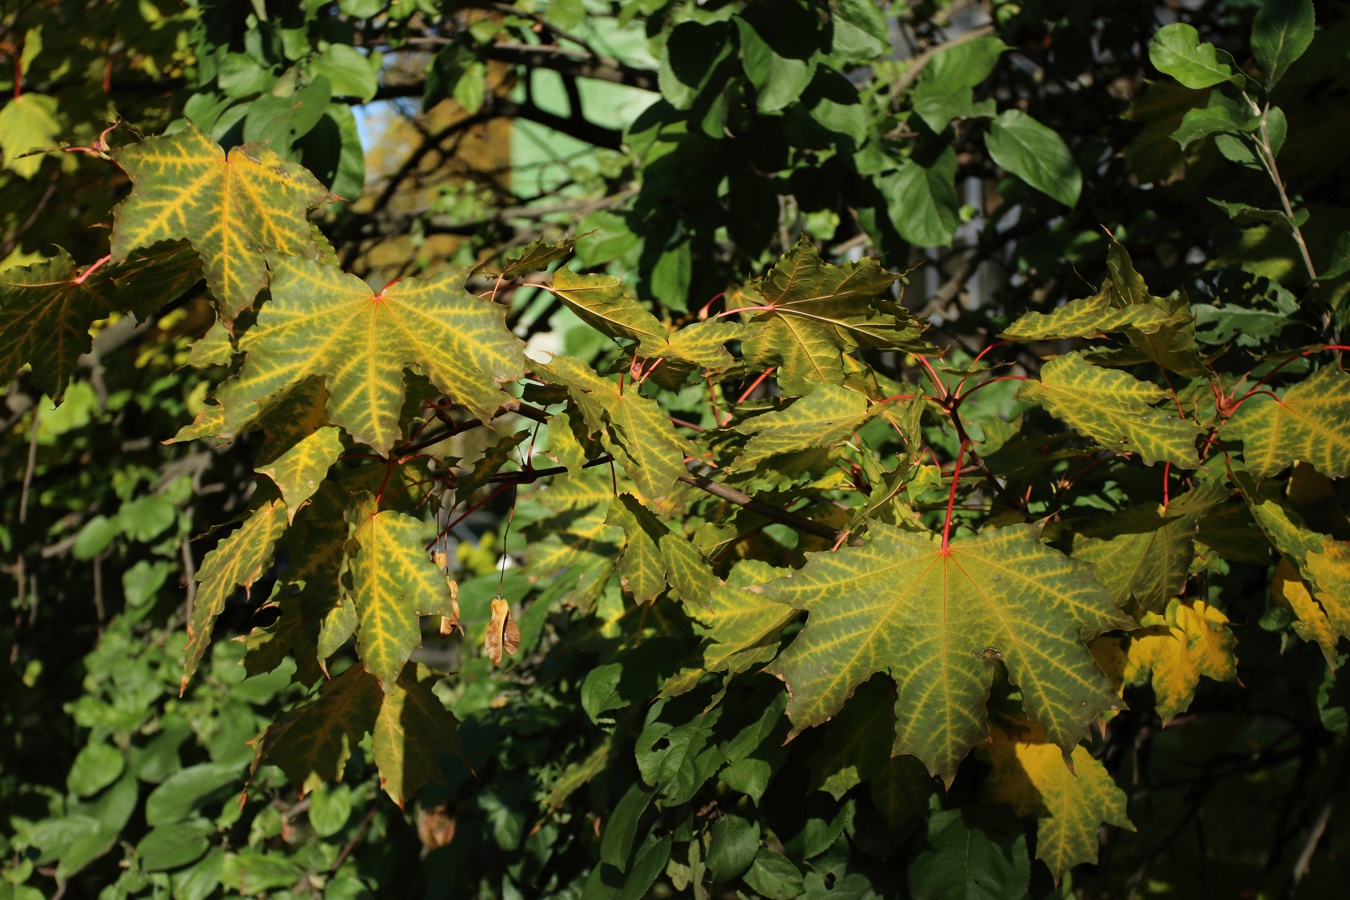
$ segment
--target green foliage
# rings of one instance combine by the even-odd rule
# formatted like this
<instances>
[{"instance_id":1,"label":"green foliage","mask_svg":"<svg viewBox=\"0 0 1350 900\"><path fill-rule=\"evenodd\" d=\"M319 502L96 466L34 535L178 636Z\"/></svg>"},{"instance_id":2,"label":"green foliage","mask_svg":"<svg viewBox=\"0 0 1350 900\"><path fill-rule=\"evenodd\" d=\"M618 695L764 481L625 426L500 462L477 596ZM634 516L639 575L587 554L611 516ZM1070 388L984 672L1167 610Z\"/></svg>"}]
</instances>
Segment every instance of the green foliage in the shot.
<instances>
[{"instance_id":1,"label":"green foliage","mask_svg":"<svg viewBox=\"0 0 1350 900\"><path fill-rule=\"evenodd\" d=\"M1348 836L1332 823L1345 769L1350 567L1345 511L1350 393L1338 358L1350 275L1348 182L1323 160L1350 20L1301 0L1211 6L1158 29L1134 7L995 4L987 25L960 20L964 8L851 1L448 4L429 1L84 6L52 0L3 14L0 47L15 58L0 119L0 378L9 384L0 430L0 550L5 556L0 882L15 897L66 896L1095 897L1122 893L1309 895L1333 885Z\"/></svg>"}]
</instances>

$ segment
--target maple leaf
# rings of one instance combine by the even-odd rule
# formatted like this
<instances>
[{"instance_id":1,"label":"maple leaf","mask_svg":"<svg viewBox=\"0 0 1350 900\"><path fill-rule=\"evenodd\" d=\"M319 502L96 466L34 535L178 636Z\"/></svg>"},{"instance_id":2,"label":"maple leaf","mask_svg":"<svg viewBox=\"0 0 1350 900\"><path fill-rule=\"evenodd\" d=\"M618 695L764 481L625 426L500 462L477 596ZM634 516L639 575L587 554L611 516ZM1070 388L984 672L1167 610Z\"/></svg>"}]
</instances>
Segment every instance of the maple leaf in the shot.
<instances>
[{"instance_id":1,"label":"maple leaf","mask_svg":"<svg viewBox=\"0 0 1350 900\"><path fill-rule=\"evenodd\" d=\"M565 266L553 274L553 291L566 306L591 327L611 338L620 338L637 343L637 353L644 358L662 357L667 341L667 329L654 315L630 296L621 281L612 275L596 274L578 275Z\"/></svg>"},{"instance_id":2,"label":"maple leaf","mask_svg":"<svg viewBox=\"0 0 1350 900\"><path fill-rule=\"evenodd\" d=\"M1342 542L1308 528L1300 516L1282 504L1278 489L1270 482L1258 485L1248 472L1234 471L1232 476L1258 526L1282 557L1283 569L1277 565L1272 591L1276 600L1290 607L1299 620L1292 625L1301 638L1318 642L1329 666L1336 666L1338 639L1350 637L1350 554Z\"/></svg>"},{"instance_id":3,"label":"maple leaf","mask_svg":"<svg viewBox=\"0 0 1350 900\"><path fill-rule=\"evenodd\" d=\"M219 302L221 318L228 323L251 305L267 281L267 258L276 254L317 258L322 252L306 213L332 197L301 165L286 160L263 144L245 144L226 151L189 121L183 129L171 135L154 137L114 152L114 158L132 180L132 194L115 209L111 242L114 262L123 261L136 249L164 240L187 239L201 257L208 286Z\"/></svg>"},{"instance_id":4,"label":"maple leaf","mask_svg":"<svg viewBox=\"0 0 1350 900\"><path fill-rule=\"evenodd\" d=\"M711 593L719 582L697 548L682 537L674 533L630 494L625 492L611 502L606 514L606 524L619 528L624 532L625 544L618 565L622 586L640 603L651 602L664 592L669 583L685 603L706 604Z\"/></svg>"},{"instance_id":5,"label":"maple leaf","mask_svg":"<svg viewBox=\"0 0 1350 900\"><path fill-rule=\"evenodd\" d=\"M1185 602L1175 599L1167 607L1165 615L1150 613L1141 617L1142 628L1130 635L1121 677L1124 684L1138 685L1151 682L1155 696L1155 706L1164 725L1189 708L1201 675L1217 681L1239 682L1234 652L1238 641L1229 628L1229 620L1221 611L1199 600Z\"/></svg>"},{"instance_id":6,"label":"maple leaf","mask_svg":"<svg viewBox=\"0 0 1350 900\"><path fill-rule=\"evenodd\" d=\"M1181 418L1166 409L1154 409L1155 405L1169 399L1167 392L1152 383L1141 381L1124 372L1091 365L1076 351L1047 362L1040 372L1040 381L1024 381L1016 397L1040 405L1075 429L1111 449L1137 452L1148 466L1163 459L1184 468L1193 469L1199 465L1195 442L1199 430L1195 423Z\"/></svg>"},{"instance_id":7,"label":"maple leaf","mask_svg":"<svg viewBox=\"0 0 1350 900\"><path fill-rule=\"evenodd\" d=\"M428 556L420 539L422 522L395 510L379 510L375 497L363 492L356 495L346 515L356 549L349 562L351 584L349 593L357 616L357 652L367 670L375 676L386 693L390 693L413 649L421 645L420 615L452 616L458 591L456 583L447 578Z\"/></svg>"},{"instance_id":8,"label":"maple leaf","mask_svg":"<svg viewBox=\"0 0 1350 900\"><path fill-rule=\"evenodd\" d=\"M200 586L195 597L187 626L189 639L184 651L184 673L181 679L180 695L184 692L210 643L215 620L224 610L226 602L238 585L248 589L270 567L275 546L287 526L286 505L282 500L274 500L255 509L242 526L206 555L195 577Z\"/></svg>"},{"instance_id":9,"label":"maple leaf","mask_svg":"<svg viewBox=\"0 0 1350 900\"><path fill-rule=\"evenodd\" d=\"M81 355L90 351L93 345L90 326L122 309L144 320L166 302L174 299L200 278L195 254L184 245L162 245L137 255L120 266L88 267L82 272L67 252L59 246L55 257L34 264L11 268L0 274L0 383L8 383L26 363L35 363L31 376L36 386L51 397L59 398Z\"/></svg>"},{"instance_id":10,"label":"maple leaf","mask_svg":"<svg viewBox=\"0 0 1350 900\"><path fill-rule=\"evenodd\" d=\"M238 376L224 384L215 396L224 409L223 432L236 433L257 418L265 403L274 404L311 375L327 378L329 418L358 440L385 455L400 437L399 418L404 396L403 368L412 368L426 375L432 383L483 421L489 421L504 400L510 399L498 386L523 374L522 344L505 326L505 309L463 292L463 283L469 269L452 270L427 279L405 279L376 294L359 278L310 260L287 256L273 262L272 298L239 343L248 356Z\"/></svg>"},{"instance_id":11,"label":"maple leaf","mask_svg":"<svg viewBox=\"0 0 1350 900\"><path fill-rule=\"evenodd\" d=\"M1158 612L1184 588L1194 556L1194 541L1199 519L1231 494L1221 485L1202 485L1174 499L1165 509L1156 503L1136 506L1106 517L1080 529L1074 540L1073 556L1096 564L1098 578L1111 589L1117 605L1123 606L1133 598L1143 609Z\"/></svg>"},{"instance_id":12,"label":"maple leaf","mask_svg":"<svg viewBox=\"0 0 1350 900\"><path fill-rule=\"evenodd\" d=\"M911 756L891 756L895 733L894 691L889 681L875 676L857 689L840 714L828 726L831 734L808 759L811 789L828 791L836 800L842 800L848 790L867 781L874 804L893 828L926 811L932 781L919 761Z\"/></svg>"},{"instance_id":13,"label":"maple leaf","mask_svg":"<svg viewBox=\"0 0 1350 900\"><path fill-rule=\"evenodd\" d=\"M768 669L787 682L792 698L787 708L796 732L832 717L856 686L877 672L888 672L898 685L895 754L912 753L949 785L968 750L989 736L984 703L999 659L1021 691L1026 711L1066 753L1085 735L1087 722L1118 703L1083 642L1108 629L1136 627L1116 609L1107 590L1091 576L1091 567L1038 543L1034 526L1012 526L952 541L945 555L935 539L872 522L868 544L831 553L812 553L801 571L763 587L769 597L809 613L804 630Z\"/></svg>"},{"instance_id":14,"label":"maple leaf","mask_svg":"<svg viewBox=\"0 0 1350 900\"><path fill-rule=\"evenodd\" d=\"M1098 337L1108 333L1119 332L1132 328L1144 333L1155 332L1173 319L1174 315L1151 303L1143 303L1120 306L1113 304L1113 293L1109 284L1098 293L1090 297L1075 299L1049 313L1027 312L999 336L1006 340L1027 341Z\"/></svg>"},{"instance_id":15,"label":"maple leaf","mask_svg":"<svg viewBox=\"0 0 1350 900\"><path fill-rule=\"evenodd\" d=\"M378 715L373 725L373 750L382 788L400 808L427 782L444 778L438 753L447 752L463 756L458 736L458 721L443 705L432 689L443 676L418 663L409 663L397 680L392 691L383 697Z\"/></svg>"},{"instance_id":16,"label":"maple leaf","mask_svg":"<svg viewBox=\"0 0 1350 900\"><path fill-rule=\"evenodd\" d=\"M850 436L870 415L868 400L861 394L838 385L823 384L817 386L782 410L764 413L748 418L733 427L738 433L754 435L734 462L734 470L747 470L773 455L796 452L809 448L829 446Z\"/></svg>"},{"instance_id":17,"label":"maple leaf","mask_svg":"<svg viewBox=\"0 0 1350 900\"><path fill-rule=\"evenodd\" d=\"M306 436L269 463L257 468L258 472L266 475L276 483L286 503L289 522L293 522L296 512L318 489L329 469L342 450L338 428L331 426L324 426Z\"/></svg>"},{"instance_id":18,"label":"maple leaf","mask_svg":"<svg viewBox=\"0 0 1350 900\"><path fill-rule=\"evenodd\" d=\"M1224 440L1238 439L1243 442L1243 458L1250 473L1258 480L1271 476L1297 461L1305 461L1330 478L1350 475L1350 376L1335 366L1325 366L1305 380L1291 387L1279 398L1261 392L1248 398L1219 432Z\"/></svg>"},{"instance_id":19,"label":"maple leaf","mask_svg":"<svg viewBox=\"0 0 1350 900\"><path fill-rule=\"evenodd\" d=\"M1098 857L1098 832L1102 822L1135 831L1126 811L1127 798L1099 761L1080 745L1072 749L1072 770L1066 767L1061 749L1046 740L1038 727L1015 738L996 728L987 754L994 767L984 788L990 802L1010 804L1019 816L1037 819L1037 858L1045 862L1057 884L1066 872L1082 862L1095 863Z\"/></svg>"},{"instance_id":20,"label":"maple leaf","mask_svg":"<svg viewBox=\"0 0 1350 900\"><path fill-rule=\"evenodd\" d=\"M374 726L382 704L383 694L375 678L356 663L333 679L323 683L314 699L284 712L253 742L255 753L250 772L255 775L260 766L266 764L277 765L301 795L321 787L328 782L340 782L353 749Z\"/></svg>"},{"instance_id":21,"label":"maple leaf","mask_svg":"<svg viewBox=\"0 0 1350 900\"><path fill-rule=\"evenodd\" d=\"M705 627L708 642L703 651L703 669L707 671L725 670L734 675L756 664L773 658L777 651L781 628L797 616L797 612L764 592L764 584L783 574L782 570L756 560L742 560L735 565L729 575L727 584L714 586L707 605L693 607L688 611Z\"/></svg>"},{"instance_id":22,"label":"maple leaf","mask_svg":"<svg viewBox=\"0 0 1350 900\"><path fill-rule=\"evenodd\" d=\"M575 239L566 239L554 242L550 242L540 238L526 245L517 252L511 254L504 258L498 268L498 277L503 280L525 275L535 271L542 271L548 264L571 254L575 246Z\"/></svg>"},{"instance_id":23,"label":"maple leaf","mask_svg":"<svg viewBox=\"0 0 1350 900\"><path fill-rule=\"evenodd\" d=\"M745 286L741 296L749 307L764 307L750 312L750 323L764 326L744 342L744 354L758 366L779 365L778 384L785 395L798 395L814 384L842 384L845 378L844 352L861 347L901 349L916 352L936 352L920 338L921 327L903 308L888 299L876 299L900 278L884 270L875 258L839 266L824 263L810 240L803 236L763 279Z\"/></svg>"},{"instance_id":24,"label":"maple leaf","mask_svg":"<svg viewBox=\"0 0 1350 900\"><path fill-rule=\"evenodd\" d=\"M555 356L549 364L537 364L537 371L551 381L564 386L584 418L590 434L600 433L602 444L624 464L624 470L634 481L644 502L659 504L670 494L679 478L687 474L684 458L697 452L696 448L676 432L659 405L632 388L623 393L617 383L601 377L582 361L568 356Z\"/></svg>"}]
</instances>

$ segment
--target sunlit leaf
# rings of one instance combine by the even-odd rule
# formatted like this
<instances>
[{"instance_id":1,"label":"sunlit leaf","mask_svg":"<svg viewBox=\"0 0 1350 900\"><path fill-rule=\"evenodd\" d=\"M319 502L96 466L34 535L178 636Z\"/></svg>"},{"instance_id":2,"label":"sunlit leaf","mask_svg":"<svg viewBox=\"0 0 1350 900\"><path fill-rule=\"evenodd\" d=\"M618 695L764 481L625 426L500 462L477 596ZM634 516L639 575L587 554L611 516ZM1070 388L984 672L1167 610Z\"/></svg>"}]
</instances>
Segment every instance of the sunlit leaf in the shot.
<instances>
[{"instance_id":1,"label":"sunlit leaf","mask_svg":"<svg viewBox=\"0 0 1350 900\"><path fill-rule=\"evenodd\" d=\"M1174 599L1167 607L1165 615L1147 613L1141 620L1142 628L1130 635L1123 677L1125 684L1152 684L1156 709L1164 725L1189 708L1201 675L1217 681L1237 682L1236 638L1231 631L1228 618L1220 611L1199 600L1187 602Z\"/></svg>"},{"instance_id":2,"label":"sunlit leaf","mask_svg":"<svg viewBox=\"0 0 1350 900\"><path fill-rule=\"evenodd\" d=\"M1180 418L1174 409L1154 407L1171 398L1164 389L1120 371L1093 366L1076 351L1050 361L1042 368L1039 381L1025 381L1019 391L1018 398L1037 403L1081 433L1093 438L1103 446L1120 451L1138 453L1147 465L1163 460L1194 470L1199 464L1195 443L1199 428L1192 422Z\"/></svg>"},{"instance_id":3,"label":"sunlit leaf","mask_svg":"<svg viewBox=\"0 0 1350 900\"><path fill-rule=\"evenodd\" d=\"M266 475L276 483L286 503L289 522L293 522L296 512L317 490L342 448L338 428L326 425L309 434L276 459L256 470L260 473Z\"/></svg>"},{"instance_id":4,"label":"sunlit leaf","mask_svg":"<svg viewBox=\"0 0 1350 900\"><path fill-rule=\"evenodd\" d=\"M308 211L329 200L329 194L303 167L286 160L262 144L244 144L227 152L191 122L175 134L150 138L115 152L115 159L133 181L132 194L117 207L111 241L114 261L124 261L132 251L164 240L187 239L200 255L209 287L219 302L222 318L229 322L250 306L267 281L267 259L275 254L317 258L320 252L307 217Z\"/></svg>"},{"instance_id":5,"label":"sunlit leaf","mask_svg":"<svg viewBox=\"0 0 1350 900\"><path fill-rule=\"evenodd\" d=\"M421 646L420 615L450 616L454 613L453 602L457 595L457 585L442 572L429 557L421 541L422 522L395 510L379 510L374 497L359 493L345 514L356 550L350 560L351 596L357 615L357 651L366 669L376 677L386 693L392 692L397 679L414 648Z\"/></svg>"},{"instance_id":6,"label":"sunlit leaf","mask_svg":"<svg viewBox=\"0 0 1350 900\"><path fill-rule=\"evenodd\" d=\"M1101 763L1080 745L1072 749L1072 770L1067 766L1061 748L1047 742L1038 728L1027 734L1014 737L995 729L993 741L987 753L994 767L985 788L990 801L1010 804L1018 815L1037 820L1037 858L1045 862L1057 883L1068 870L1081 863L1097 862L1099 825L1106 823L1135 831L1126 813L1127 798Z\"/></svg>"},{"instance_id":7,"label":"sunlit leaf","mask_svg":"<svg viewBox=\"0 0 1350 900\"><path fill-rule=\"evenodd\" d=\"M1120 613L1087 564L1065 557L1038 542L1032 526L1012 526L952 541L946 554L935 540L875 522L867 545L809 555L804 569L763 587L771 598L808 612L808 624L770 668L787 682L792 699L787 709L797 732L832 717L856 686L878 672L886 672L897 682L895 753L912 753L949 785L968 750L989 736L984 703L998 665L1006 666L1010 680L1020 687L1027 712L1066 753L1085 735L1087 723L1117 702L1083 642L1108 628L1133 629L1134 622Z\"/></svg>"},{"instance_id":8,"label":"sunlit leaf","mask_svg":"<svg viewBox=\"0 0 1350 900\"><path fill-rule=\"evenodd\" d=\"M520 649L520 631L511 614L509 602L499 596L491 601L491 615L485 640L485 651L494 666L500 666L504 654L513 655Z\"/></svg>"},{"instance_id":9,"label":"sunlit leaf","mask_svg":"<svg viewBox=\"0 0 1350 900\"><path fill-rule=\"evenodd\" d=\"M276 402L303 380L312 376L326 377L330 419L360 441L385 454L400 437L398 418L405 394L403 371L407 367L426 375L434 385L486 422L508 398L498 385L523 373L522 343L504 327L505 309L466 293L462 287L469 270L453 270L425 279L405 279L375 293L359 278L310 260L288 257L273 262L272 298L239 344L248 356L238 376L224 384L216 396L225 410L225 430L235 432L254 420L263 401Z\"/></svg>"},{"instance_id":10,"label":"sunlit leaf","mask_svg":"<svg viewBox=\"0 0 1350 900\"><path fill-rule=\"evenodd\" d=\"M1327 476L1340 477L1350 474L1350 376L1332 364L1318 370L1305 380L1291 387L1280 398L1259 392L1245 400L1221 431L1221 438L1242 440L1243 458L1249 471L1257 479L1269 477L1300 460L1305 461Z\"/></svg>"},{"instance_id":11,"label":"sunlit leaf","mask_svg":"<svg viewBox=\"0 0 1350 900\"><path fill-rule=\"evenodd\" d=\"M748 469L775 455L813 447L829 446L850 436L866 419L869 413L867 400L863 395L841 386L826 384L814 388L805 396L793 402L784 409L760 414L743 420L734 427L738 433L754 435L734 462L734 468L740 470Z\"/></svg>"}]
</instances>

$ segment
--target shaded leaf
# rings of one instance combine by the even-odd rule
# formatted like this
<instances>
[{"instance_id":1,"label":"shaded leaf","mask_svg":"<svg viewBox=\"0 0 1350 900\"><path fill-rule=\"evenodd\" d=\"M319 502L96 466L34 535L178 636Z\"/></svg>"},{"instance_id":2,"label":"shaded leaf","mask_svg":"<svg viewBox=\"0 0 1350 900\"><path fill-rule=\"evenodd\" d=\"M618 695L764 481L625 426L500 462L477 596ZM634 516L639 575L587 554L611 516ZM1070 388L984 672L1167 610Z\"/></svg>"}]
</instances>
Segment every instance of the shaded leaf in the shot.
<instances>
[{"instance_id":1,"label":"shaded leaf","mask_svg":"<svg viewBox=\"0 0 1350 900\"><path fill-rule=\"evenodd\" d=\"M1289 68L1307 49L1313 38L1315 26L1314 6L1311 0L1264 0L1253 21L1251 41L1252 51L1265 74L1265 88L1272 90Z\"/></svg>"},{"instance_id":2,"label":"shaded leaf","mask_svg":"<svg viewBox=\"0 0 1350 900\"><path fill-rule=\"evenodd\" d=\"M442 779L442 767L438 752L461 753L457 730L459 722L443 705L432 689L441 676L419 663L409 663L400 675L392 690L384 696L373 726L373 750L382 788L400 808L428 781Z\"/></svg>"},{"instance_id":3,"label":"shaded leaf","mask_svg":"<svg viewBox=\"0 0 1350 900\"><path fill-rule=\"evenodd\" d=\"M133 182L132 194L116 208L111 242L114 261L126 260L132 251L164 240L187 239L200 256L209 288L220 303L221 317L228 323L250 306L267 281L266 258L273 254L315 258L320 254L306 213L329 199L329 194L303 167L286 160L265 145L245 144L225 153L216 142L190 122L179 133L152 138L115 152L114 157Z\"/></svg>"},{"instance_id":4,"label":"shaded leaf","mask_svg":"<svg viewBox=\"0 0 1350 900\"><path fill-rule=\"evenodd\" d=\"M949 246L959 225L958 202L955 184L956 158L953 148L947 148L927 167L912 159L906 160L895 173L878 181L877 186L885 196L892 198L889 208L891 222L903 239L920 246Z\"/></svg>"},{"instance_id":5,"label":"shaded leaf","mask_svg":"<svg viewBox=\"0 0 1350 900\"><path fill-rule=\"evenodd\" d=\"M287 526L286 505L282 500L274 500L254 510L242 526L206 555L196 576L199 586L187 625L189 640L183 652L184 670L180 686L180 694L184 692L210 642L215 619L224 611L226 602L238 585L248 589L271 565L275 544Z\"/></svg>"},{"instance_id":6,"label":"shaded leaf","mask_svg":"<svg viewBox=\"0 0 1350 900\"><path fill-rule=\"evenodd\" d=\"M251 770L255 775L259 766L266 764L279 766L291 784L302 794L317 789L327 782L340 781L353 750L374 725L384 698L378 681L358 664L321 686L315 698L280 714L255 743L255 755Z\"/></svg>"},{"instance_id":7,"label":"shaded leaf","mask_svg":"<svg viewBox=\"0 0 1350 900\"><path fill-rule=\"evenodd\" d=\"M992 122L985 141L990 156L997 165L1043 193L1071 208L1076 206L1082 187L1082 174L1067 145L1057 133L1020 110L1010 109L1003 112Z\"/></svg>"},{"instance_id":8,"label":"shaded leaf","mask_svg":"<svg viewBox=\"0 0 1350 900\"><path fill-rule=\"evenodd\" d=\"M1090 567L1039 544L1033 526L1012 526L951 543L946 554L935 540L873 522L869 543L835 552L809 554L806 567L763 588L771 598L809 612L807 625L769 669L786 681L792 698L787 709L797 732L833 716L856 686L878 672L888 672L897 684L895 754L912 753L949 785L967 751L989 735L984 702L1000 659L1020 691L1027 711L1067 753L1085 734L1087 723L1116 702L1109 686L1084 646L1084 640L1111 628L1133 629L1134 622L1117 611L1107 591L1091 577Z\"/></svg>"}]
</instances>

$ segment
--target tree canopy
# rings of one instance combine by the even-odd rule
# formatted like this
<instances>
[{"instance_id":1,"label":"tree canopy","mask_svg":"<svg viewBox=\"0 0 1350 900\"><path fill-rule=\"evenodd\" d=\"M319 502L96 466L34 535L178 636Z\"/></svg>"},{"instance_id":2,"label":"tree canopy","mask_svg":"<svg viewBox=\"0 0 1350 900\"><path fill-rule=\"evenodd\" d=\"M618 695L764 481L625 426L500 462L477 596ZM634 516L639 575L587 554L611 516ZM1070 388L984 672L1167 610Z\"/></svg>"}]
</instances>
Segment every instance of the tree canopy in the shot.
<instances>
[{"instance_id":1,"label":"tree canopy","mask_svg":"<svg viewBox=\"0 0 1350 900\"><path fill-rule=\"evenodd\" d=\"M1181 4L839 0L185 0L28 0L0 18L0 366L0 647L0 897L911 897L1324 896L1344 881L1350 618L1350 377L1340 366L1350 280L1350 193L1339 136L1350 132L1350 15L1313 0Z\"/></svg>"}]
</instances>

